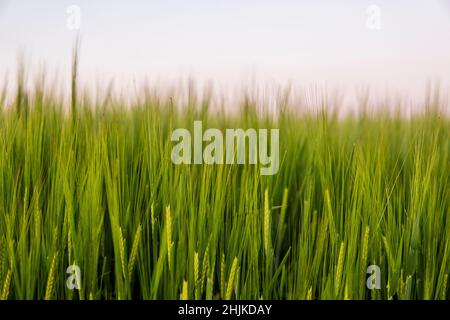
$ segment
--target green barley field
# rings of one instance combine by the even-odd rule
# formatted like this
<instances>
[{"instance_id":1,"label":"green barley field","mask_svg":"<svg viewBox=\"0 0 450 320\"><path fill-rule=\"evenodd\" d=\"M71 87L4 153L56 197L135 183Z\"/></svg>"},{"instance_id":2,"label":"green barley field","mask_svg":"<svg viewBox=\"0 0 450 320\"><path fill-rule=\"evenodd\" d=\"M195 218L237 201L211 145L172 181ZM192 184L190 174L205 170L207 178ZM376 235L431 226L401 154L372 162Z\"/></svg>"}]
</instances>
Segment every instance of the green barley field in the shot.
<instances>
[{"instance_id":1,"label":"green barley field","mask_svg":"<svg viewBox=\"0 0 450 320\"><path fill-rule=\"evenodd\" d=\"M212 108L209 100L191 96L186 104L145 91L126 108L120 99L110 97L97 101L77 90L75 81L67 95L72 97L66 104L59 93L37 82L29 89L20 82L13 100L0 100L0 299L415 299L445 299L449 298L450 246L450 121L445 105L432 99L420 106L420 112L408 117L381 107L378 112L339 116L332 111L306 112L303 105L288 105L280 98L277 115L266 113L263 107L244 97L235 114ZM271 176L260 175L259 165L242 164L203 165L173 165L171 133L175 128L191 128L195 120L203 120L203 126L218 128L279 128L279 172ZM365 286L371 274L366 271L371 264L379 267L379 289ZM70 266L79 266L72 274ZM78 284L72 290L67 284Z\"/></svg>"}]
</instances>

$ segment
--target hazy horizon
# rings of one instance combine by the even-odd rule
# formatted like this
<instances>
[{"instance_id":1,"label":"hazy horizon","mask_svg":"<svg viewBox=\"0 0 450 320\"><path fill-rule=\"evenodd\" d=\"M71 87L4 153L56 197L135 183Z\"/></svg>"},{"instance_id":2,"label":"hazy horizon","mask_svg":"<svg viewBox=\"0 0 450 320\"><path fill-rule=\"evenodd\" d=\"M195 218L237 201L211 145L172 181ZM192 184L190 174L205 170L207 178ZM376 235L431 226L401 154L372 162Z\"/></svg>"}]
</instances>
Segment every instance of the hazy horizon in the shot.
<instances>
[{"instance_id":1,"label":"hazy horizon","mask_svg":"<svg viewBox=\"0 0 450 320\"><path fill-rule=\"evenodd\" d=\"M353 0L342 3L324 0L311 2L287 0L275 1L207 1L197 0L186 3L179 0L146 2L142 1L117 2L99 1L0 1L0 83L4 82L6 72L9 72L8 82L13 79L17 68L17 56L22 51L28 64L34 68L44 63L48 71L69 74L71 50L76 33L81 34L80 78L82 83L106 82L113 78L118 87L145 80L172 83L176 80L190 78L200 84L212 81L223 87L234 87L250 83L305 86L316 85L346 92L368 87L377 94L388 92L413 98L422 96L429 83L438 83L445 92L450 85L450 1L359 1ZM69 29L67 22L74 16L66 9L75 4L80 10L80 28ZM368 25L368 20L374 18L373 6L380 11L375 25Z\"/></svg>"}]
</instances>

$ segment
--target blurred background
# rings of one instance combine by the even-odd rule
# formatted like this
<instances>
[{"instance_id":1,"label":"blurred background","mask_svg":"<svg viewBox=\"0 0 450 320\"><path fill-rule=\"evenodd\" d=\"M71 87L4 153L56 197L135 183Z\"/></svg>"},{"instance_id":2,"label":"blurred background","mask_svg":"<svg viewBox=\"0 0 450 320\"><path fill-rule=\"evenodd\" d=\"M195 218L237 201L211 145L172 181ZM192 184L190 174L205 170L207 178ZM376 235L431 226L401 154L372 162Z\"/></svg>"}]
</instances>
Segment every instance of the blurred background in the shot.
<instances>
[{"instance_id":1,"label":"blurred background","mask_svg":"<svg viewBox=\"0 0 450 320\"><path fill-rule=\"evenodd\" d=\"M76 33L81 35L80 80L87 86L93 85L100 86L113 78L117 87L127 88L143 81L167 83L189 78L200 86L210 81L222 88L237 88L243 84L270 85L316 86L351 95L362 88L370 88L373 95L397 94L412 99L421 98L430 84L441 87L443 92L447 92L450 85L450 1L438 0L413 0L379 1L351 0L342 1L322 0L311 1L285 0L216 0L112 1L0 0L0 83L12 88L19 54L23 56L29 71L44 67L50 73L70 75L71 50Z\"/></svg>"}]
</instances>

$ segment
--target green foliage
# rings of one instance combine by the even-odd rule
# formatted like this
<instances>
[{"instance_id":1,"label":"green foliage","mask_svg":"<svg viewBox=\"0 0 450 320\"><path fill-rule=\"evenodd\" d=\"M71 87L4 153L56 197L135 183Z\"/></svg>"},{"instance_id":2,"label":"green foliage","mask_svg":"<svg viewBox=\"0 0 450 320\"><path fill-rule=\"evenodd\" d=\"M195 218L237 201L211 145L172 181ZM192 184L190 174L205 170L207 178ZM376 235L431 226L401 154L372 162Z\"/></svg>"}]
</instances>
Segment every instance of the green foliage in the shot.
<instances>
[{"instance_id":1,"label":"green foliage","mask_svg":"<svg viewBox=\"0 0 450 320\"><path fill-rule=\"evenodd\" d=\"M339 118L333 114L301 114L285 109L276 118L263 114L246 100L240 114L227 114L208 109L210 102L190 99L188 107L177 106L173 100L151 95L143 96L129 108L111 98L95 103L72 95L70 112L50 89L28 94L22 84L11 107L2 99L0 113L0 297L6 299L216 299L448 299L448 284L450 241L450 121L434 109L409 118L382 112L369 116ZM280 170L275 176L261 176L256 165L173 165L170 157L172 146L170 136L173 129L192 126L193 120L201 120L211 128L280 128ZM371 291L366 288L366 267L372 264L380 265L382 289ZM67 266L77 264L81 271L81 289L72 291L66 287Z\"/></svg>"}]
</instances>

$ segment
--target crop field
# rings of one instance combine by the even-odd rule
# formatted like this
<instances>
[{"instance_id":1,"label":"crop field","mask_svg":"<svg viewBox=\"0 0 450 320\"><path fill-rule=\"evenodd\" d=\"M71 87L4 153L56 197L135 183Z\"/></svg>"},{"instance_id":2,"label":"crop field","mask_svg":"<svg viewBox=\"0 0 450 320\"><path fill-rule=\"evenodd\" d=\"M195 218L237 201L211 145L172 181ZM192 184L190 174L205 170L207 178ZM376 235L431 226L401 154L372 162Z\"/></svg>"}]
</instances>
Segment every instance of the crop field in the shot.
<instances>
[{"instance_id":1,"label":"crop field","mask_svg":"<svg viewBox=\"0 0 450 320\"><path fill-rule=\"evenodd\" d=\"M211 109L207 100L191 98L186 105L154 95L143 95L126 109L118 99L107 99L99 103L83 97L72 85L72 97L68 108L55 92L36 83L32 90L18 84L17 95L9 102L1 98L0 128L0 299L384 299L447 299L449 295L448 275L450 271L450 120L443 110L445 106L432 101L422 107L423 111L409 117L388 111L339 116L331 112L299 112L295 107L279 109L276 115L266 113L245 98L236 113L229 114ZM172 131L180 127L192 130L194 121L202 121L204 128L279 128L279 169L274 175L260 175L260 164L174 164L170 155L175 144L171 139Z\"/></svg>"}]
</instances>

